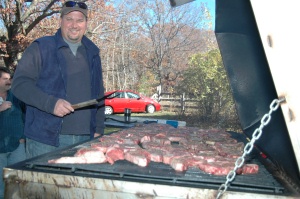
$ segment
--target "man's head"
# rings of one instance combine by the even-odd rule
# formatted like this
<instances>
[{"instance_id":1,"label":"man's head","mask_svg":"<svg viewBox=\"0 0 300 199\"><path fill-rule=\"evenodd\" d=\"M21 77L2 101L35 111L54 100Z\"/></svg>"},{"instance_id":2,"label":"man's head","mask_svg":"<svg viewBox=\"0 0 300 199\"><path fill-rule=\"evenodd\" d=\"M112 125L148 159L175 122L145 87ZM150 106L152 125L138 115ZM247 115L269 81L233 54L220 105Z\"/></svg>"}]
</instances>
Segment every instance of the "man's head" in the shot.
<instances>
[{"instance_id":1,"label":"man's head","mask_svg":"<svg viewBox=\"0 0 300 199\"><path fill-rule=\"evenodd\" d=\"M81 40L87 29L87 11L88 9L85 3L81 2L73 1L67 1L64 5L61 12L61 22L60 22L62 34L63 38L72 43L77 43L81 42Z\"/></svg>"},{"instance_id":2,"label":"man's head","mask_svg":"<svg viewBox=\"0 0 300 199\"><path fill-rule=\"evenodd\" d=\"M4 67L0 67L0 92L8 91L11 87L11 74L8 68Z\"/></svg>"}]
</instances>

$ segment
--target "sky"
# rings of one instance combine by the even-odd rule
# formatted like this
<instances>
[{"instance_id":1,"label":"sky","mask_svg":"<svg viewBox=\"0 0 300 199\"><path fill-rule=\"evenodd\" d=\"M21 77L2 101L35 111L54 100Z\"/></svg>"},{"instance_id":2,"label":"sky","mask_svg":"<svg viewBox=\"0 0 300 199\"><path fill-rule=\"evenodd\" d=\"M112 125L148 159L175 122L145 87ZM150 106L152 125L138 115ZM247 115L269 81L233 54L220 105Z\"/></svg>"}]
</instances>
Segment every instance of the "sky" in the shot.
<instances>
[{"instance_id":1,"label":"sky","mask_svg":"<svg viewBox=\"0 0 300 199\"><path fill-rule=\"evenodd\" d=\"M208 8L210 15L211 13L212 20L211 18L212 26L213 30L215 27L215 1L217 0L195 0L188 3L191 3L189 4L194 4L198 6L202 3L203 3L207 6L207 10ZM181 0L177 0L179 1ZM188 0L186 1L188 2Z\"/></svg>"},{"instance_id":2,"label":"sky","mask_svg":"<svg viewBox=\"0 0 300 199\"><path fill-rule=\"evenodd\" d=\"M215 14L215 0L197 0L201 2L207 3L208 7L208 9L209 9L211 14L214 16Z\"/></svg>"},{"instance_id":3,"label":"sky","mask_svg":"<svg viewBox=\"0 0 300 199\"><path fill-rule=\"evenodd\" d=\"M209 11L212 16L213 28L214 30L215 24L215 0L196 0L196 2L202 2L207 4Z\"/></svg>"}]
</instances>

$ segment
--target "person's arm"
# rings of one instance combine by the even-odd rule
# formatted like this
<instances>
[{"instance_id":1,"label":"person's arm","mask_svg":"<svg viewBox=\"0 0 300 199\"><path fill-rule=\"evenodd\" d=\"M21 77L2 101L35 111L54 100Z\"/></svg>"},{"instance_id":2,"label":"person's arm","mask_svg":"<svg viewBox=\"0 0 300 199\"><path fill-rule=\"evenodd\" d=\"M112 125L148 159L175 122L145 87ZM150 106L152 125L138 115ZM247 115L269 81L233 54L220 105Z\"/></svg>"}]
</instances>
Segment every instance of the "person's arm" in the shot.
<instances>
[{"instance_id":1,"label":"person's arm","mask_svg":"<svg viewBox=\"0 0 300 199\"><path fill-rule=\"evenodd\" d=\"M43 111L50 113L54 113L54 108L58 99L55 97L47 94L37 87L36 83L39 77L39 73L41 69L41 59L38 44L34 42L34 43L29 46L25 51L22 56L21 60L19 62L13 78L12 89L13 94L22 101L29 105L33 106Z\"/></svg>"}]
</instances>

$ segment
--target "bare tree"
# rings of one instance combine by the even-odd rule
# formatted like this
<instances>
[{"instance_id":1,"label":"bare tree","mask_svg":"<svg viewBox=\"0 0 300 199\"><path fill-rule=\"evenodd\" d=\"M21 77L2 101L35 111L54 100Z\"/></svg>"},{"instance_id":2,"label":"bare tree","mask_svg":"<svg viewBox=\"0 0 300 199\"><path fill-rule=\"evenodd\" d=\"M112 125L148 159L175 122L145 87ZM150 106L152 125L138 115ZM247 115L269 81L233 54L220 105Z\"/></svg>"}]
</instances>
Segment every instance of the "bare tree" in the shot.
<instances>
[{"instance_id":1,"label":"bare tree","mask_svg":"<svg viewBox=\"0 0 300 199\"><path fill-rule=\"evenodd\" d=\"M120 89L126 89L130 88L133 89L137 81L137 76L136 72L133 68L135 60L134 55L132 51L132 45L133 47L132 38L136 33L133 31L136 24L131 18L131 12L124 8L125 2L120 2L122 3L114 7L103 9L103 6L99 6L97 9L93 4L93 10L97 10L93 16L91 24L93 24L90 32L92 40L95 41L101 50L101 54L104 76L104 83L107 90Z\"/></svg>"},{"instance_id":2,"label":"bare tree","mask_svg":"<svg viewBox=\"0 0 300 199\"><path fill-rule=\"evenodd\" d=\"M201 51L207 51L208 42L213 34L207 34L209 29L206 23L209 15L204 5L196 7L193 5L182 6L181 8L172 9L168 1L158 0L149 1L143 0L135 1L125 0L115 7L112 13L107 8L105 13L100 11L102 16L106 18L105 23L103 22L94 30L95 37L101 37L98 44L101 48L106 88L109 90L116 89L139 89L142 85L141 80L151 80L152 91L155 92L156 86L161 85L168 90L173 87L181 73L188 65L188 57L192 54ZM151 73L155 75L154 79ZM96 17L95 20L100 20Z\"/></svg>"},{"instance_id":3,"label":"bare tree","mask_svg":"<svg viewBox=\"0 0 300 199\"><path fill-rule=\"evenodd\" d=\"M165 91L170 91L176 83L181 77L181 71L187 67L188 63L188 57L196 52L207 51L210 45L214 45L214 40L210 38L213 34L206 24L209 14L206 12L205 5L197 6L194 4L188 4L174 9L170 6L168 1L160 0L151 0L153 1L141 0L134 1L128 0L121 1L101 0L88 0L87 3L89 7L89 26L86 35L100 48L102 61L104 81L107 90L118 89L138 89L151 90L148 92L155 92L156 87L161 84ZM59 26L58 19L61 15L55 15L60 11L63 1L51 0L32 0L30 3L23 0L0 0L2 6L0 9L0 26L3 26L0 36L0 55L4 58L5 64L13 70L17 64L18 59L24 50L34 39L46 35L51 35L56 31ZM145 83L140 81L148 81Z\"/></svg>"},{"instance_id":4,"label":"bare tree","mask_svg":"<svg viewBox=\"0 0 300 199\"><path fill-rule=\"evenodd\" d=\"M134 45L138 52L139 64L153 72L158 80L159 84L166 90L170 91L176 82L176 80L184 69L187 67L188 57L195 52L204 51L207 45L207 38L204 34L208 28L206 23L209 16L205 7L205 5L189 4L176 8L177 9L171 8L168 1L156 0L151 1L143 0L135 1L129 6L139 26L138 31L139 36Z\"/></svg>"},{"instance_id":5,"label":"bare tree","mask_svg":"<svg viewBox=\"0 0 300 199\"><path fill-rule=\"evenodd\" d=\"M27 36L34 28L38 24L44 19L56 13L59 13L61 2L54 0L33 0L29 1L21 0L1 0L0 3L1 8L0 9L0 24L4 30L0 37L0 43L1 45L0 54L3 58L6 66L14 69L17 63L18 58L20 58L19 53L23 52L28 45L30 41Z\"/></svg>"}]
</instances>

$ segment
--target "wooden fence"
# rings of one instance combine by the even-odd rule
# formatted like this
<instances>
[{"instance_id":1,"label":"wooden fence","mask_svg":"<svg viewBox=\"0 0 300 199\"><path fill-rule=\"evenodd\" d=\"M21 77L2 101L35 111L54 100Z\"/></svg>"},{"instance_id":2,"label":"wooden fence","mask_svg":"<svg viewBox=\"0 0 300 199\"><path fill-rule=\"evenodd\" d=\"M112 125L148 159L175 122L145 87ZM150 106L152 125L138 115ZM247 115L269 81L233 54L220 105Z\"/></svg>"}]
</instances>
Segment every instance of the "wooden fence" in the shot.
<instances>
[{"instance_id":1,"label":"wooden fence","mask_svg":"<svg viewBox=\"0 0 300 199\"><path fill-rule=\"evenodd\" d=\"M187 96L183 93L184 94L163 93L161 93L159 97L157 94L156 94L151 97L155 99L161 104L162 110L166 111L175 112L185 112L196 111L198 108L197 104L199 101L194 99L191 97Z\"/></svg>"}]
</instances>

